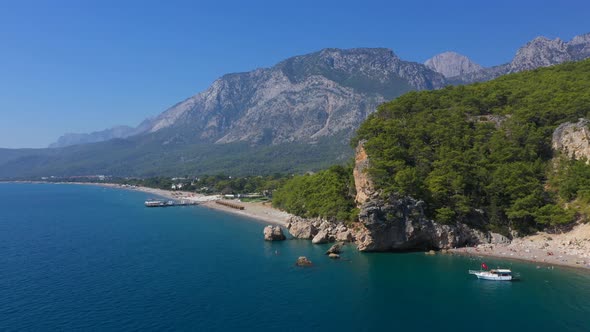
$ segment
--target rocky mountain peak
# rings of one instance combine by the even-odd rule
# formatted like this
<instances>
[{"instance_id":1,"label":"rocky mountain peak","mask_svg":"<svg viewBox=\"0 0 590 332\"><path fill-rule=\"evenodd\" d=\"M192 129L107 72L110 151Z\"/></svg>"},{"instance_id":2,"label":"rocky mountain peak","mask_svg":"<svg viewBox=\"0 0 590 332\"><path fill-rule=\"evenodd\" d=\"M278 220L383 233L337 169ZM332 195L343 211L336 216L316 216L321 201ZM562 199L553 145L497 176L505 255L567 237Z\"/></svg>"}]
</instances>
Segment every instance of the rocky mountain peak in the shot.
<instances>
[{"instance_id":1,"label":"rocky mountain peak","mask_svg":"<svg viewBox=\"0 0 590 332\"><path fill-rule=\"evenodd\" d=\"M511 63L509 72L516 72L526 70L530 70L541 67L544 67L560 63L573 60L572 56L568 51L568 44L558 38L554 39L549 39L545 37L536 37L517 51L516 55Z\"/></svg>"},{"instance_id":2,"label":"rocky mountain peak","mask_svg":"<svg viewBox=\"0 0 590 332\"><path fill-rule=\"evenodd\" d=\"M429 59L425 63L426 67L441 74L446 77L452 77L472 73L484 68L475 63L465 56L454 52L449 51L437 55Z\"/></svg>"},{"instance_id":3,"label":"rocky mountain peak","mask_svg":"<svg viewBox=\"0 0 590 332\"><path fill-rule=\"evenodd\" d=\"M578 36L576 36L567 44L574 45L590 43L590 33L586 33Z\"/></svg>"},{"instance_id":4,"label":"rocky mountain peak","mask_svg":"<svg viewBox=\"0 0 590 332\"><path fill-rule=\"evenodd\" d=\"M570 53L576 61L584 59L590 57L590 33L574 37L568 44L568 48Z\"/></svg>"}]
</instances>

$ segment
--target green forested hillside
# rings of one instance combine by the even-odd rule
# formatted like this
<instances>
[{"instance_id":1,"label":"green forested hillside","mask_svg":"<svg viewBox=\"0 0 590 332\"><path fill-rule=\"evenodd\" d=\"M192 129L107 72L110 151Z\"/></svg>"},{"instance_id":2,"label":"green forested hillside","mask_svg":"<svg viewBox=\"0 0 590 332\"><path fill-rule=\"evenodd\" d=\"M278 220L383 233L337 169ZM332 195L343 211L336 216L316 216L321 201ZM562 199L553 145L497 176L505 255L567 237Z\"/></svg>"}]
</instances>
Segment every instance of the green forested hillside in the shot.
<instances>
[{"instance_id":1,"label":"green forested hillside","mask_svg":"<svg viewBox=\"0 0 590 332\"><path fill-rule=\"evenodd\" d=\"M587 196L590 189L590 168L582 162L572 162L576 167L568 167L569 162L549 163L553 156L551 141L553 131L560 123L590 116L590 60L504 76L491 82L463 86L449 87L437 91L411 92L383 105L362 124L353 143L363 140L371 162L370 174L378 187L386 194L397 192L424 200L427 204L427 213L439 222L468 221L471 214L483 212L491 228L502 231L510 227L525 232L538 227L566 223L574 219L575 209L563 209L564 202L573 201L582 193ZM549 181L550 166L558 163L561 169Z\"/></svg>"},{"instance_id":2,"label":"green forested hillside","mask_svg":"<svg viewBox=\"0 0 590 332\"><path fill-rule=\"evenodd\" d=\"M332 166L331 168L314 174L310 174L295 176L273 194L273 206L280 208L300 216L309 217L335 218L342 221L355 220L357 211L354 207L354 181L352 177L352 167Z\"/></svg>"},{"instance_id":3,"label":"green forested hillside","mask_svg":"<svg viewBox=\"0 0 590 332\"><path fill-rule=\"evenodd\" d=\"M280 173L301 173L326 168L338 161L343 164L354 154L344 135L336 135L332 137L322 138L315 144L300 143L294 142L275 145L253 145L246 143L212 144L177 142L173 141L163 144L157 138L141 136L124 139L116 139L104 142L73 146L57 149L0 150L0 179L29 179L44 176L74 176L102 174L118 177L130 176L139 177L199 175L224 173L229 175L238 176Z\"/></svg>"}]
</instances>

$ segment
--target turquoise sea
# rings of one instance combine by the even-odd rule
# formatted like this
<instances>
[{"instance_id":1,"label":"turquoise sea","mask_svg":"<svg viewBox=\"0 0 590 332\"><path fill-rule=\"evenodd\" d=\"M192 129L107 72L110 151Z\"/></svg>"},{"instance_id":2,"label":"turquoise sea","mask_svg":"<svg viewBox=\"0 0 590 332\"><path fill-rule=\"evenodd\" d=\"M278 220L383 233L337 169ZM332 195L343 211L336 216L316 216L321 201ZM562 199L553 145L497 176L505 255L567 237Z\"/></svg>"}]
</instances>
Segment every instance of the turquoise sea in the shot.
<instances>
[{"instance_id":1,"label":"turquoise sea","mask_svg":"<svg viewBox=\"0 0 590 332\"><path fill-rule=\"evenodd\" d=\"M550 269L532 264L486 259L488 266L508 266L522 275L521 282L503 283L477 280L466 271L479 266L481 261L464 257L440 255L428 256L421 253L393 254L363 254L347 246L340 261L329 260L323 253L330 245L316 246L302 239L271 243L262 240L263 223L200 207L188 207L149 209L142 206L148 194L93 186L46 184L0 184L0 331L63 331L74 330L117 331L152 330L225 331L238 330L377 331L590 331L590 272L558 267ZM293 263L301 254L308 257L316 264L310 268L296 268Z\"/></svg>"}]
</instances>

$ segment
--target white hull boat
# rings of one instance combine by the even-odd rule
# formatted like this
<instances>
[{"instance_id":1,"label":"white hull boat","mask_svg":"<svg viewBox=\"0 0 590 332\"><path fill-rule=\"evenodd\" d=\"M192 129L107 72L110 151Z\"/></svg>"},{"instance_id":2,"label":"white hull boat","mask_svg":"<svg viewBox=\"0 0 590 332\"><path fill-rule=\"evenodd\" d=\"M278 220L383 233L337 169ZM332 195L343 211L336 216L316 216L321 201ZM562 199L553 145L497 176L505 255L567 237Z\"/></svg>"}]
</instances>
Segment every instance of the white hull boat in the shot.
<instances>
[{"instance_id":1,"label":"white hull boat","mask_svg":"<svg viewBox=\"0 0 590 332\"><path fill-rule=\"evenodd\" d=\"M488 271L482 270L469 270L469 274L475 275L479 279L498 281L513 281L512 271L508 269L493 269Z\"/></svg>"}]
</instances>

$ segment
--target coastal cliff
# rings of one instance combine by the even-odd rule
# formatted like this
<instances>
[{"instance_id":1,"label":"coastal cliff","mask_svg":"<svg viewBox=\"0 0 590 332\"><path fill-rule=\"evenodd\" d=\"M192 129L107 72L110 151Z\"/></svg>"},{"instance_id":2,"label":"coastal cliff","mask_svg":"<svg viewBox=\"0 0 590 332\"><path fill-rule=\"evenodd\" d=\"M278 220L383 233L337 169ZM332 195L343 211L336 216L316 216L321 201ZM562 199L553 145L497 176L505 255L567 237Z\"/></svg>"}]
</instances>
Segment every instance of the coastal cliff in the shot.
<instances>
[{"instance_id":1,"label":"coastal cliff","mask_svg":"<svg viewBox=\"0 0 590 332\"><path fill-rule=\"evenodd\" d=\"M464 246L476 245L482 243L497 243L510 241L502 235L493 233L485 233L458 222L444 225L427 218L424 212L424 202L411 197L394 194L385 196L374 190L375 186L367 172L370 164L369 158L365 150L363 140L357 145L354 172L354 178L357 191L356 201L360 209L358 226L354 235L359 251L387 251L408 250L447 249Z\"/></svg>"},{"instance_id":2,"label":"coastal cliff","mask_svg":"<svg viewBox=\"0 0 590 332\"><path fill-rule=\"evenodd\" d=\"M462 223L446 224L440 224L426 217L424 213L424 202L408 196L390 195L384 199L379 191L375 190L375 186L368 173L370 162L362 141L356 147L355 162L353 170L357 206L360 210L357 222L348 223L348 226L341 222L319 218L308 219L299 217L291 217L287 226L290 234L296 238L308 239L317 244L338 241L355 243L359 251L397 251L439 249L444 249L488 243L507 243L509 239L499 234L483 232L472 228Z\"/></svg>"}]
</instances>

